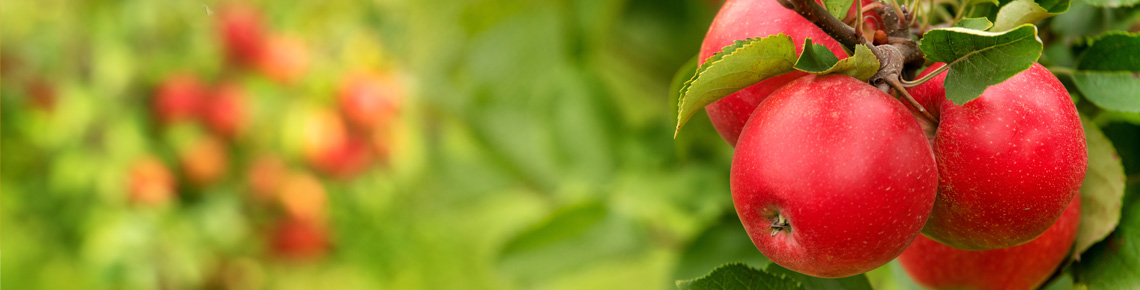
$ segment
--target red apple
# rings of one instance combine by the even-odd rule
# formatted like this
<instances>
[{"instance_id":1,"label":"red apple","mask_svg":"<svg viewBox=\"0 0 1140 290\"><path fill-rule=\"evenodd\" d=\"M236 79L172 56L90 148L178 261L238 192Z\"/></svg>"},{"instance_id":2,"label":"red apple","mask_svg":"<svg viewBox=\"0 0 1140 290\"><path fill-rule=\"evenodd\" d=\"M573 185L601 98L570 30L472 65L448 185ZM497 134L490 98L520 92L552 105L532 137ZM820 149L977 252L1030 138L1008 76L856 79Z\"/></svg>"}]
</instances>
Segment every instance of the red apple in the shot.
<instances>
[{"instance_id":1,"label":"red apple","mask_svg":"<svg viewBox=\"0 0 1140 290\"><path fill-rule=\"evenodd\" d=\"M57 102L57 95L54 86L46 80L42 78L36 78L27 82L26 85L26 93L31 97L31 104L33 108L44 111L49 112L53 110Z\"/></svg>"},{"instance_id":2,"label":"red apple","mask_svg":"<svg viewBox=\"0 0 1140 290\"><path fill-rule=\"evenodd\" d=\"M270 238L270 247L274 254L279 257L291 259L310 259L320 257L328 250L329 244L327 231L324 226L318 223L311 221L292 219L285 219L277 223L272 230Z\"/></svg>"},{"instance_id":3,"label":"red apple","mask_svg":"<svg viewBox=\"0 0 1140 290\"><path fill-rule=\"evenodd\" d=\"M733 158L730 181L735 208L747 232L758 249L772 261L786 268L812 276L831 278L850 276L868 271L885 264L901 254L920 232L934 202L937 180L934 156L919 125L906 107L894 98L865 83L845 75L809 76L795 80L772 94L755 111L741 133Z\"/></svg>"},{"instance_id":4,"label":"red apple","mask_svg":"<svg viewBox=\"0 0 1140 290\"><path fill-rule=\"evenodd\" d=\"M303 41L299 38L287 36L275 36L267 40L261 54L257 58L257 66L260 72L274 80L281 83L291 83L302 77L308 68L309 62L308 50Z\"/></svg>"},{"instance_id":5,"label":"red apple","mask_svg":"<svg viewBox=\"0 0 1140 290\"><path fill-rule=\"evenodd\" d=\"M130 199L134 202L139 204L150 205L162 204L173 198L176 194L176 181L167 166L159 159L152 156L148 156L135 161L131 166L129 172L129 189Z\"/></svg>"},{"instance_id":6,"label":"red apple","mask_svg":"<svg viewBox=\"0 0 1140 290\"><path fill-rule=\"evenodd\" d=\"M206 137L196 141L180 153L182 168L187 179L194 185L203 186L212 184L223 177L227 169L229 160L228 153L223 142L215 138L210 137Z\"/></svg>"},{"instance_id":7,"label":"red apple","mask_svg":"<svg viewBox=\"0 0 1140 290\"><path fill-rule=\"evenodd\" d=\"M260 14L254 7L244 4L230 3L220 9L218 31L227 56L232 63L241 66L248 66L254 64L263 51L265 44L265 37Z\"/></svg>"},{"instance_id":8,"label":"red apple","mask_svg":"<svg viewBox=\"0 0 1140 290\"><path fill-rule=\"evenodd\" d=\"M1079 115L1068 93L1055 76L1039 64L1033 64L1030 68L997 85L991 86L977 99L958 107L946 98L943 86L944 73L910 90L915 99L938 118L932 143L938 164L939 176L939 195L923 233L931 239L959 249L976 250L998 249L1017 245L1033 240L1053 224L1076 194L1083 180L1087 166L1086 144Z\"/></svg>"},{"instance_id":9,"label":"red apple","mask_svg":"<svg viewBox=\"0 0 1140 290\"><path fill-rule=\"evenodd\" d=\"M840 59L845 58L846 54L841 45L816 26L793 11L782 6L775 0L727 0L714 19L701 46L699 57L701 63L726 46L732 45L734 41L757 37L762 37L782 33L790 36L794 42L797 53L801 51L806 38L811 38L814 43L826 46ZM730 145L735 146L741 130L757 105L776 89L793 80L806 74L797 70L783 75L770 78L721 99L705 107L712 123L718 132Z\"/></svg>"},{"instance_id":10,"label":"red apple","mask_svg":"<svg viewBox=\"0 0 1140 290\"><path fill-rule=\"evenodd\" d=\"M356 127L366 130L370 130L380 126L385 126L393 120L398 110L399 92L396 83L390 79L374 73L358 73L348 77L340 86L338 93L341 110L349 122Z\"/></svg>"},{"instance_id":11,"label":"red apple","mask_svg":"<svg viewBox=\"0 0 1140 290\"><path fill-rule=\"evenodd\" d=\"M303 113L300 122L300 147L305 159L312 163L317 163L328 152L332 151L346 143L349 136L347 129L341 117L331 110L322 108Z\"/></svg>"},{"instance_id":12,"label":"red apple","mask_svg":"<svg viewBox=\"0 0 1140 290\"><path fill-rule=\"evenodd\" d=\"M1066 257L1075 238L1080 218L1080 198L1078 194L1064 211L1061 217L1040 236L1027 243L1007 248L978 251L963 250L944 245L924 237L919 237L899 258L900 263L915 281L924 286L935 289L1034 289L1045 281Z\"/></svg>"},{"instance_id":13,"label":"red apple","mask_svg":"<svg viewBox=\"0 0 1140 290\"><path fill-rule=\"evenodd\" d=\"M187 74L177 74L167 78L160 84L155 93L152 103L152 110L154 115L163 122L167 124L191 120L197 118L202 104L202 100L206 93L205 86L196 78Z\"/></svg>"},{"instance_id":14,"label":"red apple","mask_svg":"<svg viewBox=\"0 0 1140 290\"><path fill-rule=\"evenodd\" d=\"M217 134L229 138L236 137L244 128L248 122L248 103L245 95L240 86L233 84L226 84L215 90L212 96L208 99L203 107L203 118L208 128Z\"/></svg>"}]
</instances>

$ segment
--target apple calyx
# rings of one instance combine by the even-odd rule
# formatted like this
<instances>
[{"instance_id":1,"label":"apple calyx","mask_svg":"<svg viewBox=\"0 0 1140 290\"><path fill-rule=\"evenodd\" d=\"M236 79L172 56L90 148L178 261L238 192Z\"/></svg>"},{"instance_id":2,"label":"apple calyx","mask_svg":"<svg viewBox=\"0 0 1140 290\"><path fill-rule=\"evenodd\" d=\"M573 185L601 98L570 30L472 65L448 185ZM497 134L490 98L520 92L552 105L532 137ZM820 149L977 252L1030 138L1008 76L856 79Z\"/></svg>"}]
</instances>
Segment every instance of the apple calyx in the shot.
<instances>
[{"instance_id":1,"label":"apple calyx","mask_svg":"<svg viewBox=\"0 0 1140 290\"><path fill-rule=\"evenodd\" d=\"M791 225L782 215L778 214L770 227L771 231L771 236L775 236L778 232L785 231L790 233L791 229Z\"/></svg>"}]
</instances>

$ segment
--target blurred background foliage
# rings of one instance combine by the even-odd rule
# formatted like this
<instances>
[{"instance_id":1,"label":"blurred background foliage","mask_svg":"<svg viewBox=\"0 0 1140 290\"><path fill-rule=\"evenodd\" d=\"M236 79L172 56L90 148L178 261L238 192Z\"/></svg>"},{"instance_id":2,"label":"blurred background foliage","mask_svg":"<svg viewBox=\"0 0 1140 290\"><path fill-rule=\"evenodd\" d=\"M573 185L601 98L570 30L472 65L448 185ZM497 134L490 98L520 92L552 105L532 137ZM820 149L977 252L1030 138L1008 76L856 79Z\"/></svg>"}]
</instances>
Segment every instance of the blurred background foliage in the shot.
<instances>
[{"instance_id":1,"label":"blurred background foliage","mask_svg":"<svg viewBox=\"0 0 1140 290\"><path fill-rule=\"evenodd\" d=\"M9 289L669 289L675 279L694 278L727 261L745 261L761 267L770 263L752 247L733 212L727 181L731 151L700 113L674 141L675 104L668 91L674 72L694 55L719 4L717 0L478 0L241 2L197 1L21 1L8 1L0 11L2 170L3 278ZM876 288L909 288L896 266L887 266L869 275ZM1137 126L1122 122L1106 131L1118 144L1136 144ZM357 112L360 103L380 100L381 110ZM201 103L183 117L175 116L184 102ZM257 49L241 48L249 40Z\"/></svg>"}]
</instances>

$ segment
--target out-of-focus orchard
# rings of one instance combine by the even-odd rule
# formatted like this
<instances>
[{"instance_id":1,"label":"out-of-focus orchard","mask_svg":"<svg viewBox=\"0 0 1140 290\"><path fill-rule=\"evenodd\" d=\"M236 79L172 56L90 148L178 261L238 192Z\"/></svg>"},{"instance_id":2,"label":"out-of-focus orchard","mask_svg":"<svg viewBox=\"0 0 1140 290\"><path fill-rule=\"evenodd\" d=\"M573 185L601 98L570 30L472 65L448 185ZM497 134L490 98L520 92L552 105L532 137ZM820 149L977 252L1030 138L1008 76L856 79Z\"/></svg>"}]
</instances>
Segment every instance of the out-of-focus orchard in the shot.
<instances>
[{"instance_id":1,"label":"out-of-focus orchard","mask_svg":"<svg viewBox=\"0 0 1140 290\"><path fill-rule=\"evenodd\" d=\"M709 224L733 219L726 180L730 151L706 122L674 143L668 85L676 68L690 59L719 4L714 1L377 1L228 2L208 1L11 1L1 11L3 172L2 177L4 286L13 289L476 289L545 288L555 289L668 288L676 277L703 274L707 264L678 269L683 252ZM745 238L726 241L750 246Z\"/></svg>"}]
</instances>

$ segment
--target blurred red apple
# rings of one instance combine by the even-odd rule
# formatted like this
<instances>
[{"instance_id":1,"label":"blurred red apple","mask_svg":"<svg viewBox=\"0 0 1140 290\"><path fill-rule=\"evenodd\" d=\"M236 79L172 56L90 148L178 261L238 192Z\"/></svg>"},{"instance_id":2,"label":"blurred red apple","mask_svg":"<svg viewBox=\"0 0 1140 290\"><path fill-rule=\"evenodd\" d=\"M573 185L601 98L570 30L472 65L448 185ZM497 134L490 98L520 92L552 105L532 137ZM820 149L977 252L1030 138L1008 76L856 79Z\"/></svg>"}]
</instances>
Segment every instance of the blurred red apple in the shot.
<instances>
[{"instance_id":1,"label":"blurred red apple","mask_svg":"<svg viewBox=\"0 0 1140 290\"><path fill-rule=\"evenodd\" d=\"M391 122L398 111L398 105L400 94L397 84L389 78L373 73L358 73L346 78L341 84L338 93L341 110L352 125L365 130L370 130L378 126L384 126Z\"/></svg>"},{"instance_id":2,"label":"blurred red apple","mask_svg":"<svg viewBox=\"0 0 1140 290\"><path fill-rule=\"evenodd\" d=\"M322 256L327 252L329 245L327 230L318 222L293 219L282 219L272 230L270 239L270 246L273 254L281 258L296 259L310 259Z\"/></svg>"},{"instance_id":3,"label":"blurred red apple","mask_svg":"<svg viewBox=\"0 0 1140 290\"><path fill-rule=\"evenodd\" d=\"M309 59L308 50L304 42L299 38L287 36L274 36L266 42L262 52L258 57L257 62L257 67L263 74L276 81L283 83L291 83L302 77L306 73L309 63Z\"/></svg>"},{"instance_id":4,"label":"blurred red apple","mask_svg":"<svg viewBox=\"0 0 1140 290\"><path fill-rule=\"evenodd\" d=\"M357 175L365 170L371 165L373 157L370 145L365 139L351 137L343 143L337 145L322 153L315 162L314 166L326 174L339 178L349 178Z\"/></svg>"},{"instance_id":5,"label":"blurred red apple","mask_svg":"<svg viewBox=\"0 0 1140 290\"><path fill-rule=\"evenodd\" d=\"M131 201L138 204L151 205L166 203L176 195L176 182L172 174L163 161L153 156L148 156L137 160L132 164L129 170L129 176L128 189Z\"/></svg>"},{"instance_id":6,"label":"blurred red apple","mask_svg":"<svg viewBox=\"0 0 1140 290\"><path fill-rule=\"evenodd\" d=\"M247 173L247 182L250 190L254 193L255 197L262 201L269 201L275 199L278 188L284 183L288 176L289 170L285 161L279 157L272 155L263 155L258 157L251 163Z\"/></svg>"},{"instance_id":7,"label":"blurred red apple","mask_svg":"<svg viewBox=\"0 0 1140 290\"><path fill-rule=\"evenodd\" d=\"M248 102L246 96L241 87L235 84L227 84L219 87L205 103L203 107L203 118L208 128L217 134L228 138L232 138L238 136L246 126L248 122Z\"/></svg>"},{"instance_id":8,"label":"blurred red apple","mask_svg":"<svg viewBox=\"0 0 1140 290\"><path fill-rule=\"evenodd\" d=\"M265 43L265 38L260 14L257 9L247 4L230 3L220 8L218 23L219 34L229 61L237 66L247 66L255 64L264 49Z\"/></svg>"},{"instance_id":9,"label":"blurred red apple","mask_svg":"<svg viewBox=\"0 0 1140 290\"><path fill-rule=\"evenodd\" d=\"M184 150L180 155L182 168L187 179L193 184L200 186L212 184L220 179L225 173L228 166L228 153L222 141L212 137L206 137L196 141Z\"/></svg>"},{"instance_id":10,"label":"blurred red apple","mask_svg":"<svg viewBox=\"0 0 1140 290\"><path fill-rule=\"evenodd\" d=\"M54 86L43 78L36 78L26 83L26 90L31 100L32 107L41 110L50 112L54 109L56 102L56 92Z\"/></svg>"},{"instance_id":11,"label":"blurred red apple","mask_svg":"<svg viewBox=\"0 0 1140 290\"><path fill-rule=\"evenodd\" d=\"M311 174L305 173L298 173L289 176L279 188L279 192L277 196L282 208L289 217L293 219L308 221L325 221L326 195L324 188L319 179Z\"/></svg>"},{"instance_id":12,"label":"blurred red apple","mask_svg":"<svg viewBox=\"0 0 1140 290\"><path fill-rule=\"evenodd\" d=\"M152 109L153 113L158 119L167 124L191 120L198 116L203 98L206 93L205 87L196 77L186 74L176 74L165 79L156 90L152 104Z\"/></svg>"}]
</instances>

